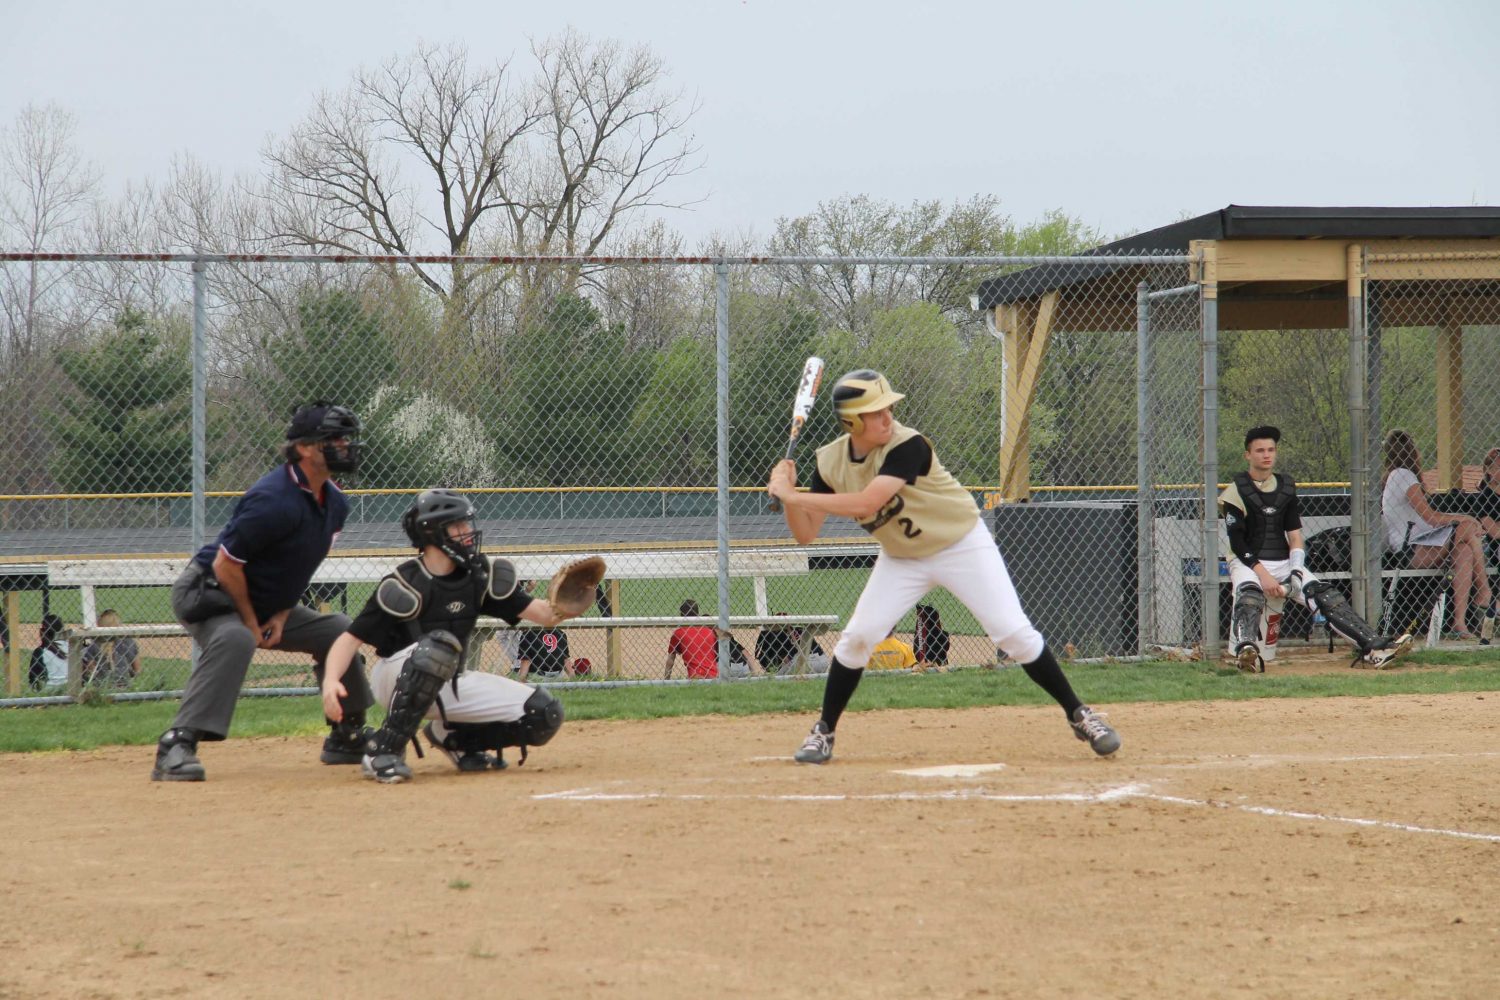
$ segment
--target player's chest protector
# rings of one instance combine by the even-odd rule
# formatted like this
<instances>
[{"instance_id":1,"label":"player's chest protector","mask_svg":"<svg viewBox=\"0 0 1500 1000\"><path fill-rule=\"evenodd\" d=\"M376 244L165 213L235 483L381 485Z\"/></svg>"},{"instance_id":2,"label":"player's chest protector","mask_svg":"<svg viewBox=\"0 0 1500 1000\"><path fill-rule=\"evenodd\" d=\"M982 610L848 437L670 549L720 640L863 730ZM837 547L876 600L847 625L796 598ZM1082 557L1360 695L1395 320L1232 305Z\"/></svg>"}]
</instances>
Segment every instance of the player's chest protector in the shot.
<instances>
[{"instance_id":1,"label":"player's chest protector","mask_svg":"<svg viewBox=\"0 0 1500 1000\"><path fill-rule=\"evenodd\" d=\"M418 635L441 629L452 633L467 647L468 639L473 630L486 589L486 581L483 574L471 572L458 576L443 578L433 577L414 560L399 567L397 572L418 595L420 609L412 624Z\"/></svg>"},{"instance_id":2,"label":"player's chest protector","mask_svg":"<svg viewBox=\"0 0 1500 1000\"><path fill-rule=\"evenodd\" d=\"M1247 542L1252 546L1257 558L1273 560L1289 558L1290 552L1285 529L1286 513L1295 494L1295 483L1288 477L1277 475L1277 488L1270 492L1262 492L1246 472L1239 472L1234 479L1245 506Z\"/></svg>"}]
</instances>

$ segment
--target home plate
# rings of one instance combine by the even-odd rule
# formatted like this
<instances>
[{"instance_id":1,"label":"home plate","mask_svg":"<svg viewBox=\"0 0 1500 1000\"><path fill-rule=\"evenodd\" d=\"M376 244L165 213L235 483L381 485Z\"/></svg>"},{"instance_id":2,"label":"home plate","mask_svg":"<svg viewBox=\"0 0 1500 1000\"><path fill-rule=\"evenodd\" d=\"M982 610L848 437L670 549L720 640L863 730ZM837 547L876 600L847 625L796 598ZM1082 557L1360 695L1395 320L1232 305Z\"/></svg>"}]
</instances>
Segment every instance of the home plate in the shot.
<instances>
[{"instance_id":1,"label":"home plate","mask_svg":"<svg viewBox=\"0 0 1500 1000\"><path fill-rule=\"evenodd\" d=\"M1007 766L1003 763L988 763L984 764L954 764L893 771L898 774L919 777L960 778L974 777L1002 770Z\"/></svg>"}]
</instances>

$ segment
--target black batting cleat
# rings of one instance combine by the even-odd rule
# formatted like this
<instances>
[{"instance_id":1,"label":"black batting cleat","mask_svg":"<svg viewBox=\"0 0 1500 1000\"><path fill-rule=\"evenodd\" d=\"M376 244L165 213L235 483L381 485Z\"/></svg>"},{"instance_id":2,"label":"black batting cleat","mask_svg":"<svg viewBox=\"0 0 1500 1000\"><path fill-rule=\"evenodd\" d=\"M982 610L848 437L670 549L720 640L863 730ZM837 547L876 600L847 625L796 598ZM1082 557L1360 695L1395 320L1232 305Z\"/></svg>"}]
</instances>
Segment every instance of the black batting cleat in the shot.
<instances>
[{"instance_id":1,"label":"black batting cleat","mask_svg":"<svg viewBox=\"0 0 1500 1000\"><path fill-rule=\"evenodd\" d=\"M820 720L814 726L794 756L794 760L800 763L822 764L831 759L834 735L829 729L826 723Z\"/></svg>"},{"instance_id":2,"label":"black batting cleat","mask_svg":"<svg viewBox=\"0 0 1500 1000\"><path fill-rule=\"evenodd\" d=\"M1121 746L1121 740L1116 731L1104 721L1104 715L1093 710L1087 706L1080 706L1073 713L1070 723L1075 735L1079 740L1088 742L1095 753L1101 756L1108 756L1116 752Z\"/></svg>"}]
</instances>

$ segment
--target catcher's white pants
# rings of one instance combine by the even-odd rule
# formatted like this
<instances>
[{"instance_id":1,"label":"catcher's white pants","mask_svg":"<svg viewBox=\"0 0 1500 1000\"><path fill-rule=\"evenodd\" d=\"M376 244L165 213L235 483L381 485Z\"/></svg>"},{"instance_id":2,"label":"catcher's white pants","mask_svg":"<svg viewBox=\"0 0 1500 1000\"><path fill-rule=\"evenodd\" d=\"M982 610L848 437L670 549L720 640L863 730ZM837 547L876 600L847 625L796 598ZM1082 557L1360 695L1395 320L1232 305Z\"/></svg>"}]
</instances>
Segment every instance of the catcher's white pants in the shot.
<instances>
[{"instance_id":1,"label":"catcher's white pants","mask_svg":"<svg viewBox=\"0 0 1500 1000\"><path fill-rule=\"evenodd\" d=\"M993 643L1011 658L1026 664L1040 656L1046 642L1024 612L1000 551L981 518L968 534L934 555L921 558L895 558L882 549L850 619L834 649L834 657L848 668L865 668L873 650L928 591L938 586L945 587L972 612Z\"/></svg>"},{"instance_id":2,"label":"catcher's white pants","mask_svg":"<svg viewBox=\"0 0 1500 1000\"><path fill-rule=\"evenodd\" d=\"M1266 594L1266 604L1261 616L1260 636L1255 640L1262 660L1267 663L1275 659L1285 602L1289 597L1303 603L1310 611L1317 612L1305 595L1304 586L1318 581L1318 577L1305 568L1301 572L1301 586L1292 580L1292 566L1289 560L1261 560L1260 564L1280 583L1288 588L1286 596L1279 598ZM1261 587L1258 573L1235 558L1228 560L1233 595L1237 602L1241 585L1252 583ZM1227 653L1233 656L1234 648L1240 644L1241 638L1234 634L1234 617L1231 611L1231 643Z\"/></svg>"},{"instance_id":3,"label":"catcher's white pants","mask_svg":"<svg viewBox=\"0 0 1500 1000\"><path fill-rule=\"evenodd\" d=\"M441 738L449 732L443 724L444 714L449 722L460 723L513 722L523 717L523 706L534 690L532 686L498 675L466 670L456 680L457 695L452 682L445 684L439 696L442 702L442 714L435 703L428 710L425 717L433 721L435 733ZM415 643L388 657L377 659L370 671L370 683L376 702L388 708L401 670L416 647Z\"/></svg>"}]
</instances>

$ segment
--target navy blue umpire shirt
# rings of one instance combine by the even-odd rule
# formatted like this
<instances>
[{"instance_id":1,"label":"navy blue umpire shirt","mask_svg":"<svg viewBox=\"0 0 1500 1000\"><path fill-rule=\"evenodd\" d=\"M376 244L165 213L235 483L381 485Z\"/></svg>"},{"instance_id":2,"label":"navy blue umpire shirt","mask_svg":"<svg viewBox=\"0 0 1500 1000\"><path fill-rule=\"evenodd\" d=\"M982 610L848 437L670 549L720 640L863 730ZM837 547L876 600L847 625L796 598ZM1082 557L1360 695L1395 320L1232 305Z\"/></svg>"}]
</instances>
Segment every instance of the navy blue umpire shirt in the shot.
<instances>
[{"instance_id":1,"label":"navy blue umpire shirt","mask_svg":"<svg viewBox=\"0 0 1500 1000\"><path fill-rule=\"evenodd\" d=\"M242 495L216 541L203 547L193 560L210 573L218 550L244 567L250 600L258 618L262 621L297 604L343 528L348 514L348 500L331 479L324 486L324 504L319 504L298 464L287 463L266 474Z\"/></svg>"}]
</instances>

